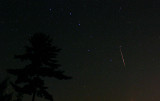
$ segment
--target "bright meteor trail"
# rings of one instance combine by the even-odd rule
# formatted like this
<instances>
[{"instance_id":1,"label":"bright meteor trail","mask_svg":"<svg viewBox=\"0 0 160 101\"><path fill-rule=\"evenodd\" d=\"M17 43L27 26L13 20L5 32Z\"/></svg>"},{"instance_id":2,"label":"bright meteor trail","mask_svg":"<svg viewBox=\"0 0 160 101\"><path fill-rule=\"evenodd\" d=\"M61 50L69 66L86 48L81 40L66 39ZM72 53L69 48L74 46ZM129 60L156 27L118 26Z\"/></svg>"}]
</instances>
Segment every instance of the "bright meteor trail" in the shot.
<instances>
[{"instance_id":1,"label":"bright meteor trail","mask_svg":"<svg viewBox=\"0 0 160 101\"><path fill-rule=\"evenodd\" d=\"M120 46L120 51L123 62L125 68L125 63L123 55L121 48L123 46Z\"/></svg>"}]
</instances>

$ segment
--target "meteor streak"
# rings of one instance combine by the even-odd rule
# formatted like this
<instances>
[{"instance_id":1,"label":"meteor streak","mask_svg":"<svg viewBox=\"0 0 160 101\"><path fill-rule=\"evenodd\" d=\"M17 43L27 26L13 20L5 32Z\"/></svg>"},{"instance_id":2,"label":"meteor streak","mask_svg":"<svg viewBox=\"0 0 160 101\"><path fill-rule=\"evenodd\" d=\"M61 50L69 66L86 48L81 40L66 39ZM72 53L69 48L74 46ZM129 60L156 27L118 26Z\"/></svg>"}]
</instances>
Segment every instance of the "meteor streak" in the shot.
<instances>
[{"instance_id":1,"label":"meteor streak","mask_svg":"<svg viewBox=\"0 0 160 101\"><path fill-rule=\"evenodd\" d=\"M123 55L121 48L123 46L120 46L120 51L123 62L125 68L125 63Z\"/></svg>"}]
</instances>

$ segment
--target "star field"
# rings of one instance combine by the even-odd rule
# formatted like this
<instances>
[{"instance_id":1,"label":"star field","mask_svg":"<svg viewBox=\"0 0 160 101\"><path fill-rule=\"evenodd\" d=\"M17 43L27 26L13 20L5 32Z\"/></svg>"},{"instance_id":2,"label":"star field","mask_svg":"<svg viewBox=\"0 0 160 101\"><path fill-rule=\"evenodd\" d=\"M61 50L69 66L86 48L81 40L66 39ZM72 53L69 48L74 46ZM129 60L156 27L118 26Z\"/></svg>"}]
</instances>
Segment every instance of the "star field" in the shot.
<instances>
[{"instance_id":1,"label":"star field","mask_svg":"<svg viewBox=\"0 0 160 101\"><path fill-rule=\"evenodd\" d=\"M123 0L115 1L117 0L80 0L76 1L70 0L40 0L36 1L30 0L0 0L0 48L1 46L0 55L0 78L1 80L6 77L15 78L5 72L6 68L20 68L25 65L19 61L13 59L13 55L23 53L23 46L27 44L27 39L33 34L37 32L42 32L48 34L54 39L55 45L62 49L58 57L59 62L67 75L71 75L74 79L70 80L62 81L54 79L45 78L46 84L49 88L49 92L53 94L55 101L133 101L159 101L160 99L159 95L160 91L160 67L160 34L159 36L160 19L159 6L160 2L157 0L148 1L140 0L131 0L127 1ZM126 66L124 67L120 51L120 45L122 50ZM25 94L24 101L28 101L32 98ZM38 101L46 101L43 99L37 98Z\"/></svg>"}]
</instances>

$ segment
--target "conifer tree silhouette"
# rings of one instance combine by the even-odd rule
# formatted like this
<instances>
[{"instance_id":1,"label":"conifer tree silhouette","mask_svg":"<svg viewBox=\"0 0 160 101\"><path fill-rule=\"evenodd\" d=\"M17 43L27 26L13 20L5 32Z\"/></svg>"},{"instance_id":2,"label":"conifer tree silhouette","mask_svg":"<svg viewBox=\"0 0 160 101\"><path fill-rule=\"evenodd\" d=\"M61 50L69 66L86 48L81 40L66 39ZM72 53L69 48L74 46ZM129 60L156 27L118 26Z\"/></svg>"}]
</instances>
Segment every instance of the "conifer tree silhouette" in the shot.
<instances>
[{"instance_id":1,"label":"conifer tree silhouette","mask_svg":"<svg viewBox=\"0 0 160 101\"><path fill-rule=\"evenodd\" d=\"M12 93L8 93L6 92L8 85L8 79L3 80L0 84L0 101L11 101L12 99Z\"/></svg>"},{"instance_id":2,"label":"conifer tree silhouette","mask_svg":"<svg viewBox=\"0 0 160 101\"><path fill-rule=\"evenodd\" d=\"M16 95L16 99L12 101L22 101L23 95L23 94L18 92Z\"/></svg>"},{"instance_id":3,"label":"conifer tree silhouette","mask_svg":"<svg viewBox=\"0 0 160 101\"><path fill-rule=\"evenodd\" d=\"M53 77L62 80L67 79L71 79L71 77L67 76L62 73L65 72L58 69L61 65L57 64L56 56L57 56L60 51L60 49L53 45L52 44L52 40L48 35L41 33L35 33L29 40L30 44L29 46L25 46L25 53L22 55L15 55L15 58L19 59L22 61L30 61L30 64L26 65L23 69L9 69L8 72L18 77L17 78L14 84L13 82L12 85L17 92L22 92L20 93L32 95L32 101L35 101L35 96L43 97L48 100L53 101L52 95L47 92L47 87L44 86L44 79L43 81L42 77ZM23 84L23 86L20 86L20 84Z\"/></svg>"}]
</instances>

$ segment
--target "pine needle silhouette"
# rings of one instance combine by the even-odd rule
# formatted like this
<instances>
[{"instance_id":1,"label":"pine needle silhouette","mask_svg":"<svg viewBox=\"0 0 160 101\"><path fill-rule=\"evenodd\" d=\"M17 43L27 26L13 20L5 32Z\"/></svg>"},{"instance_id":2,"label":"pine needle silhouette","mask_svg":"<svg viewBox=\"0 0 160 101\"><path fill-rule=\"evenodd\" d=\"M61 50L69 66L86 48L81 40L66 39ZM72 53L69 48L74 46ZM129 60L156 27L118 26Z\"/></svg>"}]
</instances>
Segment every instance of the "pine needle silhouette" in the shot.
<instances>
[{"instance_id":1,"label":"pine needle silhouette","mask_svg":"<svg viewBox=\"0 0 160 101\"><path fill-rule=\"evenodd\" d=\"M52 40L48 35L41 33L36 33L29 39L30 45L25 47L26 50L24 54L22 55L15 55L15 58L19 59L22 61L30 61L30 64L26 65L23 69L9 69L8 72L18 77L17 78L14 84L13 82L12 85L17 92L22 92L20 93L32 95L32 101L35 101L35 96L43 97L48 100L53 101L52 95L47 92L47 87L44 86L44 80L40 77L53 77L58 79L63 80L71 79L71 77L64 75L64 71L58 70L58 68L62 65L57 64L57 62L56 58L58 54L60 51L60 49L53 45L52 44ZM20 84L23 84L23 86L21 85L20 87Z\"/></svg>"}]
</instances>

